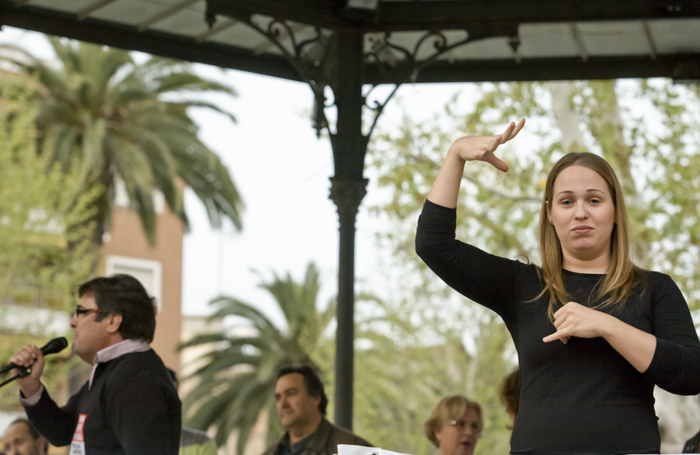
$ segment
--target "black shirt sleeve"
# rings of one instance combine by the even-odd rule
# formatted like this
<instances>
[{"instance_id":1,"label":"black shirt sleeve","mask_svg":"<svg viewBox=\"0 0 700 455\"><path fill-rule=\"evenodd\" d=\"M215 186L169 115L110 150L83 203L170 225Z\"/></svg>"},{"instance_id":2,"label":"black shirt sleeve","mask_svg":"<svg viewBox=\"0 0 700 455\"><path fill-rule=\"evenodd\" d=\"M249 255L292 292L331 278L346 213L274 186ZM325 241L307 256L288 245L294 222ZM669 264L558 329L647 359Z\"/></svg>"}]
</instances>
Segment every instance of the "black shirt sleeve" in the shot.
<instances>
[{"instance_id":1,"label":"black shirt sleeve","mask_svg":"<svg viewBox=\"0 0 700 455\"><path fill-rule=\"evenodd\" d=\"M695 395L700 393L700 342L687 304L680 290L669 276L657 273L651 273L651 279L659 282L652 289L653 334L657 337L657 346L651 363L644 375L660 387L672 393L684 395Z\"/></svg>"},{"instance_id":2,"label":"black shirt sleeve","mask_svg":"<svg viewBox=\"0 0 700 455\"><path fill-rule=\"evenodd\" d=\"M489 254L471 245L466 244L455 239L456 221L456 209L445 208L426 200L418 224L416 239L416 252L432 271L451 287L472 300L498 313L508 324L515 315L513 305L515 284L520 263Z\"/></svg>"},{"instance_id":3,"label":"black shirt sleeve","mask_svg":"<svg viewBox=\"0 0 700 455\"><path fill-rule=\"evenodd\" d=\"M25 411L29 419L34 425L42 436L43 436L53 445L59 447L69 445L71 442L76 428L77 420L77 406L82 389L78 394L72 396L66 405L60 408L56 404L44 388L39 401L35 406L25 406Z\"/></svg>"}]
</instances>

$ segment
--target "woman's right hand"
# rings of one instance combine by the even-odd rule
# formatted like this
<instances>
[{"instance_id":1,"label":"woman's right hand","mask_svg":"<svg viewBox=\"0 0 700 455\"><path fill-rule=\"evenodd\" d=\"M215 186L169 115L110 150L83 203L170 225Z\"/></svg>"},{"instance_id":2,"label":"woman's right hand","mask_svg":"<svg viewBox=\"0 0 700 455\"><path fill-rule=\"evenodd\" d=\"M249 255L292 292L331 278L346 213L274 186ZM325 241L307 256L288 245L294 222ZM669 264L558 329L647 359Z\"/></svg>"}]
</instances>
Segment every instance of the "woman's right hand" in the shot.
<instances>
[{"instance_id":1,"label":"woman's right hand","mask_svg":"<svg viewBox=\"0 0 700 455\"><path fill-rule=\"evenodd\" d=\"M452 154L463 161L484 161L504 172L508 171L508 165L494 155L495 150L501 145L509 141L515 137L523 127L525 123L524 117L516 125L513 121L502 134L493 136L467 136L457 139L449 149L448 153Z\"/></svg>"}]
</instances>

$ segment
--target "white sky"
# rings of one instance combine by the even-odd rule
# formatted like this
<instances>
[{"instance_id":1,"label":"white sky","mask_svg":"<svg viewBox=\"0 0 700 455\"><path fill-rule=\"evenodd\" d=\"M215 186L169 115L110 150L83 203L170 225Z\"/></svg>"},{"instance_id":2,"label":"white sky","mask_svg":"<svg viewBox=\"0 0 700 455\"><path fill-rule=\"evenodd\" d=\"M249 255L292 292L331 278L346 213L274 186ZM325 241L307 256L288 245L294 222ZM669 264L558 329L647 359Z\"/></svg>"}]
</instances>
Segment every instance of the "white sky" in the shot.
<instances>
[{"instance_id":1,"label":"white sky","mask_svg":"<svg viewBox=\"0 0 700 455\"><path fill-rule=\"evenodd\" d=\"M244 228L241 233L235 233L230 225L219 231L211 230L203 207L191 190L185 194L186 209L191 222L191 232L184 238L183 293L182 312L187 315L209 313L207 302L221 294L231 295L254 304L269 308L272 301L267 292L256 287L260 279L251 270L257 270L269 279L271 269L282 275L289 271L298 281L302 278L309 260L317 263L322 275L321 306L336 292L338 246L337 215L334 204L328 199L329 178L333 173L331 148L328 138L317 139L309 118L313 100L308 85L237 71L222 72L213 66L196 65L198 72L209 77L223 78L237 89L239 97L231 100L221 97L213 99L236 115L239 123L233 124L223 116L199 110L192 113L201 128L201 137L226 163L246 204L243 220ZM377 280L379 255L389 253L377 249L373 238L378 222L368 214L366 208L377 194L371 181L368 195L361 206L357 224L356 278L367 287L381 293ZM441 109L454 93L467 88L467 84L404 85L398 92L405 110L417 121ZM5 26L0 34L0 42L18 44L40 58L53 58L52 50L42 35ZM381 116L380 125L387 127L400 121L401 114L393 100Z\"/></svg>"}]
</instances>

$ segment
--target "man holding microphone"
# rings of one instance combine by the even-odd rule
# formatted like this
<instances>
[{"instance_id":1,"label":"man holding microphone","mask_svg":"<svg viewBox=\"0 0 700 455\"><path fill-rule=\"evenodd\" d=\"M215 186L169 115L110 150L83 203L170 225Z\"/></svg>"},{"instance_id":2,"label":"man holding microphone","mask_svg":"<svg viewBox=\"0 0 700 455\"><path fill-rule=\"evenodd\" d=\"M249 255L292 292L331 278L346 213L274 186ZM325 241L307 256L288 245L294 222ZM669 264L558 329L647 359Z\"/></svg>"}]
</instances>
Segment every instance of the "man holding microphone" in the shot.
<instances>
[{"instance_id":1,"label":"man holding microphone","mask_svg":"<svg viewBox=\"0 0 700 455\"><path fill-rule=\"evenodd\" d=\"M70 323L74 333L72 350L84 361L93 367L90 379L63 407L58 407L40 382L45 362L41 351L35 346L27 346L8 360L16 365L31 369L31 374L17 380L21 393L20 399L30 420L44 437L55 446L71 446L70 455L101 454L177 455L181 428L181 404L164 364L150 346L155 330L156 304L136 278L127 275L115 275L107 278L96 278L81 285L78 292L80 299Z\"/></svg>"}]
</instances>

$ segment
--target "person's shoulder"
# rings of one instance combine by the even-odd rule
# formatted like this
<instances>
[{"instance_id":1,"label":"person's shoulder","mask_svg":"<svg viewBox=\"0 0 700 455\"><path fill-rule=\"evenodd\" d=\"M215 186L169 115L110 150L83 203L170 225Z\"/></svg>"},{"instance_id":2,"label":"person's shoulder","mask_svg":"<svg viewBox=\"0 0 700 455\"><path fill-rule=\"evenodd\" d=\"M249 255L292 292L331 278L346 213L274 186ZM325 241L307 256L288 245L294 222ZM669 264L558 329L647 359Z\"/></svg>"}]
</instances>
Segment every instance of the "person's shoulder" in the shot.
<instances>
[{"instance_id":1,"label":"person's shoulder","mask_svg":"<svg viewBox=\"0 0 700 455\"><path fill-rule=\"evenodd\" d=\"M665 273L651 270L645 270L641 272L641 279L647 286L653 290L657 290L667 288L679 288L671 276Z\"/></svg>"},{"instance_id":2,"label":"person's shoulder","mask_svg":"<svg viewBox=\"0 0 700 455\"><path fill-rule=\"evenodd\" d=\"M273 455L275 452L280 443L280 441L276 441L271 445L264 451L262 455Z\"/></svg>"},{"instance_id":3,"label":"person's shoulder","mask_svg":"<svg viewBox=\"0 0 700 455\"><path fill-rule=\"evenodd\" d=\"M342 444L359 445L363 446L372 447L370 443L346 429L333 424L329 424L333 427L333 433L332 437L335 444Z\"/></svg>"},{"instance_id":4,"label":"person's shoulder","mask_svg":"<svg viewBox=\"0 0 700 455\"><path fill-rule=\"evenodd\" d=\"M141 372L147 372L153 370L160 371L165 368L161 359L153 349L149 349L145 351L128 353L122 355L115 359L114 365L115 369L123 370L126 369L135 369Z\"/></svg>"},{"instance_id":5,"label":"person's shoulder","mask_svg":"<svg viewBox=\"0 0 700 455\"><path fill-rule=\"evenodd\" d=\"M181 431L180 446L183 447L194 445L202 445L207 443L210 439L206 432L200 430L189 428L182 427Z\"/></svg>"},{"instance_id":6,"label":"person's shoulder","mask_svg":"<svg viewBox=\"0 0 700 455\"><path fill-rule=\"evenodd\" d=\"M166 367L160 358L152 349L145 351L124 354L110 362L108 378L109 383L120 388L128 384L138 384L142 387L145 381L151 384L157 383L171 386L172 382L168 374Z\"/></svg>"}]
</instances>

